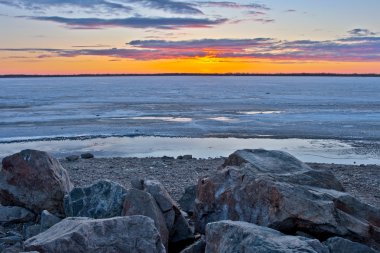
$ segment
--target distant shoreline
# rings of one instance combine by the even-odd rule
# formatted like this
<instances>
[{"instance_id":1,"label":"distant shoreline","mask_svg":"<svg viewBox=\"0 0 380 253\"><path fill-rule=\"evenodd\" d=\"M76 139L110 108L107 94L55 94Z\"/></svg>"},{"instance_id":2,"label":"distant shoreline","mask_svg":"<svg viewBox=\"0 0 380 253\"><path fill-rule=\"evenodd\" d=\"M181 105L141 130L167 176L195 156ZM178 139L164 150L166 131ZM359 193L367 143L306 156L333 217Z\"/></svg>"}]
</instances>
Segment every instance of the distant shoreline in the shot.
<instances>
[{"instance_id":1,"label":"distant shoreline","mask_svg":"<svg viewBox=\"0 0 380 253\"><path fill-rule=\"evenodd\" d=\"M58 75L38 75L18 74L4 75L0 75L0 78L27 78L60 77L125 77L144 76L149 77L149 76L153 77L166 76L272 76L276 76L283 77L281 76L300 77L380 77L380 74L354 74L356 73L349 74L327 73L276 73L272 74L268 73L267 74L263 73L264 74L254 73L226 73L222 74L214 73L153 73L151 74L80 74Z\"/></svg>"}]
</instances>

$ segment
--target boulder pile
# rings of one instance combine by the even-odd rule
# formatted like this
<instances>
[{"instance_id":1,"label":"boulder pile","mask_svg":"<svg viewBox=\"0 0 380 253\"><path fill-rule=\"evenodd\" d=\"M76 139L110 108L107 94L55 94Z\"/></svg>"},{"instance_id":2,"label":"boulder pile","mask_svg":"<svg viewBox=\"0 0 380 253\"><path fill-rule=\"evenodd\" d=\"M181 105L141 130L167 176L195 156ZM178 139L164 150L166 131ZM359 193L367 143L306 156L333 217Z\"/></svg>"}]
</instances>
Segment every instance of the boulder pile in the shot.
<instances>
[{"instance_id":1,"label":"boulder pile","mask_svg":"<svg viewBox=\"0 0 380 253\"><path fill-rule=\"evenodd\" d=\"M316 171L287 153L279 151L255 150L239 150L229 156L220 168L214 168L209 176L200 178L196 186L188 188L178 204L169 194L160 182L152 179L133 179L129 189L112 181L102 180L85 187L74 188L66 171L55 158L44 152L33 150L25 150L3 159L0 174L0 252L111 252L194 253L293 252L338 253L346 252L375 253L380 249L380 210L362 203L345 192L342 186L332 173L325 171Z\"/></svg>"}]
</instances>

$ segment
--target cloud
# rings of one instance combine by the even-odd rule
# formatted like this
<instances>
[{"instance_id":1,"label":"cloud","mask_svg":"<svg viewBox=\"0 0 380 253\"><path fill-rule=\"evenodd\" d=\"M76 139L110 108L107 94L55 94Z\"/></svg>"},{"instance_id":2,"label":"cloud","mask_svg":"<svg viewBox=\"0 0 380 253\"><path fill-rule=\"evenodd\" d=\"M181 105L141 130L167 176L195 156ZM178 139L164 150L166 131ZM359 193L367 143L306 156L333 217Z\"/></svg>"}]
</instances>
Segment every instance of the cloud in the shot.
<instances>
[{"instance_id":1,"label":"cloud","mask_svg":"<svg viewBox=\"0 0 380 253\"><path fill-rule=\"evenodd\" d=\"M216 1L218 2L210 1L200 1L195 3L201 6L212 7L227 8L246 9L254 9L266 11L270 10L270 8L263 4L252 3L250 4L242 4L234 2L226 1Z\"/></svg>"},{"instance_id":2,"label":"cloud","mask_svg":"<svg viewBox=\"0 0 380 253\"><path fill-rule=\"evenodd\" d=\"M36 16L34 17L25 17L30 19L42 21L50 21L63 24L67 26L72 29L98 29L110 27L118 27L141 28L171 29L186 28L190 28L209 27L225 23L228 19L220 19L212 20L205 18L201 19L193 18L157 18L137 17L133 17L121 19L112 19L90 18L69 18L54 16L46 17L48 16Z\"/></svg>"},{"instance_id":3,"label":"cloud","mask_svg":"<svg viewBox=\"0 0 380 253\"><path fill-rule=\"evenodd\" d=\"M132 10L131 4L135 4L153 9L157 9L166 11L174 13L189 14L202 14L202 11L196 8L193 4L189 3L170 0L32 0L34 1L26 0L0 0L0 4L6 5L23 9L34 10L45 10L49 8L70 7L76 7L86 9L96 9L100 8L105 9L111 11L119 11L128 12Z\"/></svg>"},{"instance_id":4,"label":"cloud","mask_svg":"<svg viewBox=\"0 0 380 253\"><path fill-rule=\"evenodd\" d=\"M33 10L38 11L42 11L51 8L68 7L72 7L95 10L96 9L102 9L110 11L118 11L129 12L133 9L124 3L105 0L45 0L32 0L34 1L26 0L0 0L0 4L6 5L23 9Z\"/></svg>"},{"instance_id":5,"label":"cloud","mask_svg":"<svg viewBox=\"0 0 380 253\"><path fill-rule=\"evenodd\" d=\"M100 56L112 57L112 59L123 58L138 60L150 60L207 57L224 59L222 58L228 58L253 61L259 60L278 61L276 62L289 61L321 61L344 62L376 62L380 61L380 37L359 37L348 38L324 41L304 40L297 40L291 41L268 38L236 39L209 39L177 41L157 40L135 40L127 43L127 48L122 48L100 49L96 48L78 49L51 49L47 48L43 49L34 48L14 49L0 49L3 51L23 51L36 54L39 58L54 57Z\"/></svg>"},{"instance_id":6,"label":"cloud","mask_svg":"<svg viewBox=\"0 0 380 253\"><path fill-rule=\"evenodd\" d=\"M183 2L168 0L129 0L126 2L137 3L144 6L155 9L159 9L167 11L176 13L189 14L203 14L201 10L197 9L193 4L187 2Z\"/></svg>"},{"instance_id":7,"label":"cloud","mask_svg":"<svg viewBox=\"0 0 380 253\"><path fill-rule=\"evenodd\" d=\"M372 32L369 30L368 29L356 28L357 29L353 29L349 31L348 30L348 34L352 36L374 36L378 34L374 32Z\"/></svg>"}]
</instances>

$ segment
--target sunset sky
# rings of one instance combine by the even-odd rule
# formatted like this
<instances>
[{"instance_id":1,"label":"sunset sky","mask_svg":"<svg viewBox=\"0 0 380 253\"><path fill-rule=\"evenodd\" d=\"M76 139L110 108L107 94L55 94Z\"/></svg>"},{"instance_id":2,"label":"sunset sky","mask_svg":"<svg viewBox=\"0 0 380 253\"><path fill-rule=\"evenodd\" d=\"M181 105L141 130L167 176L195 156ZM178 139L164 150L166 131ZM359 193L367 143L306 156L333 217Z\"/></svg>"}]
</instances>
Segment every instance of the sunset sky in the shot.
<instances>
[{"instance_id":1,"label":"sunset sky","mask_svg":"<svg viewBox=\"0 0 380 253\"><path fill-rule=\"evenodd\" d=\"M109 73L299 73L303 72L356 73L380 73L380 0L272 0L252 1L238 0L234 1L124 0L0 0L0 74L50 74Z\"/></svg>"}]
</instances>

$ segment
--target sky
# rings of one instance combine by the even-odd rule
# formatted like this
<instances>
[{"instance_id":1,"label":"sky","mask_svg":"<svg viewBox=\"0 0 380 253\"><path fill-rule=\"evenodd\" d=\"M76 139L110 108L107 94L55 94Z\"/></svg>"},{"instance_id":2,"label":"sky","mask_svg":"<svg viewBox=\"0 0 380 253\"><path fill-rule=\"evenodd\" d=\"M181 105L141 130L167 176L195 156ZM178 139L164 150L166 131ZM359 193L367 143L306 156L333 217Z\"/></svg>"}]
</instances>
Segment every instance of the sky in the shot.
<instances>
[{"instance_id":1,"label":"sky","mask_svg":"<svg viewBox=\"0 0 380 253\"><path fill-rule=\"evenodd\" d=\"M270 0L254 1L238 0L232 1L182 0L0 0L0 74L54 74L189 73L380 73L380 0Z\"/></svg>"}]
</instances>

